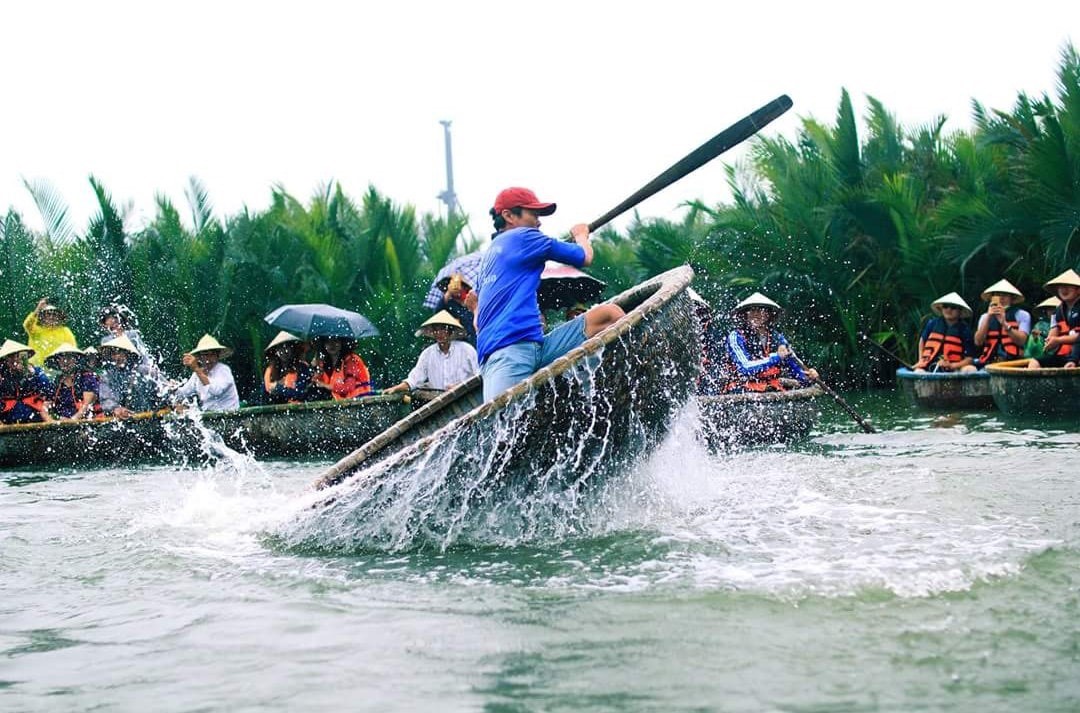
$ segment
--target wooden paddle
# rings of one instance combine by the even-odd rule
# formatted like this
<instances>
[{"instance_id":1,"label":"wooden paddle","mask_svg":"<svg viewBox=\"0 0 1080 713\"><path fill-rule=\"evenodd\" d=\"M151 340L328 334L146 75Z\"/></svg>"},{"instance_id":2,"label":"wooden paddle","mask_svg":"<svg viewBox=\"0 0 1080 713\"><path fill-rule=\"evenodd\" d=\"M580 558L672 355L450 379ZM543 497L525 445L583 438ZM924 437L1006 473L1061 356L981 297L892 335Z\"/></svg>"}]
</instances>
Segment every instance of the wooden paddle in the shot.
<instances>
[{"instance_id":1,"label":"wooden paddle","mask_svg":"<svg viewBox=\"0 0 1080 713\"><path fill-rule=\"evenodd\" d=\"M864 419L849 403L819 377L813 381L850 415L866 433L877 433L877 430ZM807 368L800 358L795 355L794 351L790 351L791 355L805 371Z\"/></svg>"},{"instance_id":2,"label":"wooden paddle","mask_svg":"<svg viewBox=\"0 0 1080 713\"><path fill-rule=\"evenodd\" d=\"M896 354L874 340L864 333L860 333L861 338L871 344L909 370L914 370L914 365L908 363Z\"/></svg>"},{"instance_id":3,"label":"wooden paddle","mask_svg":"<svg viewBox=\"0 0 1080 713\"><path fill-rule=\"evenodd\" d=\"M792 107L792 100L786 95L781 95L719 133L678 161L619 204L588 225L591 234L612 220L668 186L686 176L718 156L752 136Z\"/></svg>"}]
</instances>

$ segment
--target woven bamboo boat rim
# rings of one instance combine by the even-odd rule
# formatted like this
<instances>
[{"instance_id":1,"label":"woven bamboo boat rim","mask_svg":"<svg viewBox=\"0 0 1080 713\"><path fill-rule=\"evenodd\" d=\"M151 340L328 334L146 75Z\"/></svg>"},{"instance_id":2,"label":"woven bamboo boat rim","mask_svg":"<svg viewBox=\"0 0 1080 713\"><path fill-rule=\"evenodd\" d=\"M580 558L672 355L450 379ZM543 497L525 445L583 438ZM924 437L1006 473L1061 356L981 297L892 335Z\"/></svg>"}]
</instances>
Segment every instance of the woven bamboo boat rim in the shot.
<instances>
[{"instance_id":1,"label":"woven bamboo boat rim","mask_svg":"<svg viewBox=\"0 0 1080 713\"><path fill-rule=\"evenodd\" d=\"M697 397L702 404L713 406L738 405L749 403L770 403L770 404L811 400L820 396L824 393L820 386L815 384L805 388L784 391L762 392L751 392L702 396Z\"/></svg>"},{"instance_id":2,"label":"woven bamboo boat rim","mask_svg":"<svg viewBox=\"0 0 1080 713\"><path fill-rule=\"evenodd\" d=\"M989 364L985 370L995 377L1014 378L1080 378L1080 368L1067 369L1063 368L1052 368L1042 367L1034 369L1027 369L1028 359L1021 359Z\"/></svg>"},{"instance_id":3,"label":"woven bamboo boat rim","mask_svg":"<svg viewBox=\"0 0 1080 713\"><path fill-rule=\"evenodd\" d=\"M989 374L984 371L962 372L917 372L905 368L897 370L896 374L898 379L904 380L921 381L945 381L978 380L988 378ZM1028 360L1022 360L1025 365Z\"/></svg>"},{"instance_id":4,"label":"woven bamboo boat rim","mask_svg":"<svg viewBox=\"0 0 1080 713\"><path fill-rule=\"evenodd\" d=\"M649 297L611 326L503 393L495 399L479 406L412 444L401 452L412 450L425 450L439 441L447 430L474 423L514 402L518 401L550 380L570 370L583 358L595 354L618 340L642 322L647 317L658 311L688 287L693 277L693 269L685 265L664 273L626 291L606 302L617 304L629 302L642 293L653 292ZM402 435L461 398L482 386L482 379L478 374L421 407L335 464L315 482L314 487L321 489L338 484L357 466L379 452Z\"/></svg>"}]
</instances>

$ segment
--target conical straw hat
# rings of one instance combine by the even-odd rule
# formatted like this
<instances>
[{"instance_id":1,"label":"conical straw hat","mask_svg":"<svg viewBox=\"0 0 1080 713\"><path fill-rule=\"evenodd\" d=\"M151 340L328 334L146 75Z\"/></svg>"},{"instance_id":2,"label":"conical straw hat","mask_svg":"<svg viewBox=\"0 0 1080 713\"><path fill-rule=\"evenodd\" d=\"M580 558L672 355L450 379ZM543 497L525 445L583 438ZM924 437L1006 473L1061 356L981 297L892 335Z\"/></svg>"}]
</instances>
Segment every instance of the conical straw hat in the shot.
<instances>
[{"instance_id":1,"label":"conical straw hat","mask_svg":"<svg viewBox=\"0 0 1080 713\"><path fill-rule=\"evenodd\" d=\"M190 351L192 355L203 352L218 351L222 353L219 358L224 359L233 353L232 349L221 344L212 335L205 334L199 341L194 349Z\"/></svg>"},{"instance_id":2,"label":"conical straw hat","mask_svg":"<svg viewBox=\"0 0 1080 713\"><path fill-rule=\"evenodd\" d=\"M783 311L779 305L759 292L755 292L735 306L730 313L734 315L754 307L764 307L773 310L777 316Z\"/></svg>"},{"instance_id":3,"label":"conical straw hat","mask_svg":"<svg viewBox=\"0 0 1080 713\"><path fill-rule=\"evenodd\" d=\"M52 360L57 357L66 354L70 354L80 359L84 356L84 352L73 345L69 343L63 343L50 353L44 360L47 365L53 366Z\"/></svg>"},{"instance_id":4,"label":"conical straw hat","mask_svg":"<svg viewBox=\"0 0 1080 713\"><path fill-rule=\"evenodd\" d=\"M292 342L302 342L302 340L287 331L280 331L264 350L264 355L279 345Z\"/></svg>"},{"instance_id":5,"label":"conical straw hat","mask_svg":"<svg viewBox=\"0 0 1080 713\"><path fill-rule=\"evenodd\" d=\"M1025 298L1019 290L1006 279L1001 279L983 291L981 295L982 301L989 302L993 294L1003 294L1010 295L1016 298L1012 304L1019 304L1023 302Z\"/></svg>"},{"instance_id":6,"label":"conical straw hat","mask_svg":"<svg viewBox=\"0 0 1080 713\"><path fill-rule=\"evenodd\" d=\"M102 342L100 346L102 351L109 348L122 350L138 356L139 354L138 350L126 335L121 335Z\"/></svg>"},{"instance_id":7,"label":"conical straw hat","mask_svg":"<svg viewBox=\"0 0 1080 713\"><path fill-rule=\"evenodd\" d=\"M1080 277L1075 270L1069 269L1062 273L1058 276L1044 285L1046 289L1051 290L1058 286L1073 286L1080 287Z\"/></svg>"},{"instance_id":8,"label":"conical straw hat","mask_svg":"<svg viewBox=\"0 0 1080 713\"><path fill-rule=\"evenodd\" d=\"M424 322L421 326L414 334L419 337L431 336L430 328L441 325L451 327L451 338L460 339L466 337L466 332L462 326L460 321L454 317L446 310L441 310Z\"/></svg>"},{"instance_id":9,"label":"conical straw hat","mask_svg":"<svg viewBox=\"0 0 1080 713\"><path fill-rule=\"evenodd\" d=\"M1061 301L1057 296L1052 296L1039 303L1036 307L1038 309L1042 309L1046 308L1055 309L1061 305Z\"/></svg>"},{"instance_id":10,"label":"conical straw hat","mask_svg":"<svg viewBox=\"0 0 1080 713\"><path fill-rule=\"evenodd\" d=\"M26 345L10 339L6 339L0 347L0 358L3 358L15 353L22 352L28 352L29 356L33 356L35 354L35 350Z\"/></svg>"},{"instance_id":11,"label":"conical straw hat","mask_svg":"<svg viewBox=\"0 0 1080 713\"><path fill-rule=\"evenodd\" d=\"M950 305L960 307L962 311L962 316L966 318L972 316L972 311L964 299L957 292L951 292L936 300L932 305L932 309L936 314L941 315L942 313L941 305Z\"/></svg>"}]
</instances>

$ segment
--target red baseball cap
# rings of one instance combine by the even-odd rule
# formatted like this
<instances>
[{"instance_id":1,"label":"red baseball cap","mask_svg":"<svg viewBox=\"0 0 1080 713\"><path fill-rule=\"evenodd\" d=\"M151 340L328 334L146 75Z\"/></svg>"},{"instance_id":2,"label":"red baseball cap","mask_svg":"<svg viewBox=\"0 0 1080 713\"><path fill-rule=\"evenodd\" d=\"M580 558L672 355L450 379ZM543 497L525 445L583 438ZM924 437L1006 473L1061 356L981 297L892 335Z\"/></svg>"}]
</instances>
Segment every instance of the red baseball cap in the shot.
<instances>
[{"instance_id":1,"label":"red baseball cap","mask_svg":"<svg viewBox=\"0 0 1080 713\"><path fill-rule=\"evenodd\" d=\"M501 191L497 196L494 203L494 214L499 215L502 211L519 207L531 210L542 216L552 215L556 209L556 203L541 202L533 191L520 187L511 187Z\"/></svg>"}]
</instances>

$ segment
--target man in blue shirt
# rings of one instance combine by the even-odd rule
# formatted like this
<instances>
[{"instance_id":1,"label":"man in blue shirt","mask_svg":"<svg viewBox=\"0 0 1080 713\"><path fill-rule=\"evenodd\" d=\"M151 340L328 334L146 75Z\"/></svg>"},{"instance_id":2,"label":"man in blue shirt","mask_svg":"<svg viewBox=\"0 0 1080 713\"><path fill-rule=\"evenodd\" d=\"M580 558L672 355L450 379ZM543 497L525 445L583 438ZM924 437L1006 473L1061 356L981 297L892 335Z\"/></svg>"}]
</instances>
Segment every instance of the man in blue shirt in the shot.
<instances>
[{"instance_id":1,"label":"man in blue shirt","mask_svg":"<svg viewBox=\"0 0 1080 713\"><path fill-rule=\"evenodd\" d=\"M571 228L572 245L540 233L540 217L554 214L557 204L541 202L530 189L514 187L500 191L490 212L497 232L483 260L476 290L477 349L483 380L485 401L489 401L617 321L625 312L616 305L598 305L544 336L537 293L545 261L552 260L577 267L589 266L593 257L588 226L580 223Z\"/></svg>"}]
</instances>

